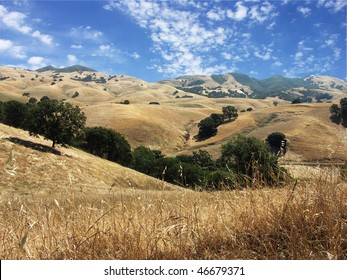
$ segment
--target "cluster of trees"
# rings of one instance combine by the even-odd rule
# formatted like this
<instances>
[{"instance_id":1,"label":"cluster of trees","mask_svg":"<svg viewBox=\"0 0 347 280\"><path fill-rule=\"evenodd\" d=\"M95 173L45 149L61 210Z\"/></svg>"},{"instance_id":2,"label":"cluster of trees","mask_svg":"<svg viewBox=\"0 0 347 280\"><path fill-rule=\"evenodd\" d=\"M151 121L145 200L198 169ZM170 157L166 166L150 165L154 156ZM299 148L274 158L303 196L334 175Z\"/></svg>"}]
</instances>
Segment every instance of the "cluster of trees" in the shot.
<instances>
[{"instance_id":1,"label":"cluster of trees","mask_svg":"<svg viewBox=\"0 0 347 280\"><path fill-rule=\"evenodd\" d=\"M42 135L46 138L52 140L52 147L54 148L56 144L70 144L71 142L85 126L86 118L84 114L79 107L60 101L46 97L42 97L38 103L35 98L31 98L27 104L24 104L13 100L6 102L0 104L0 121L11 126L28 130L31 135Z\"/></svg>"},{"instance_id":2,"label":"cluster of trees","mask_svg":"<svg viewBox=\"0 0 347 280\"><path fill-rule=\"evenodd\" d=\"M273 152L271 148L281 145L285 136L279 132L269 136L266 142L256 138L240 135L221 147L221 157L214 161L207 151L200 150L190 155L182 155L175 157L166 157L159 151L140 146L131 151L131 147L123 136L111 129L102 127L85 127L86 118L80 108L65 102L43 97L38 102L33 99L26 104L15 101L0 102L0 121L11 126L26 129L32 134L40 134L52 141L52 148L57 144L69 144L75 146L95 155L118 163L154 177L172 183L179 184L186 187L212 189L217 190L225 188L232 189L238 186L252 186L256 181L259 186L259 182L269 185L276 184L283 179L284 173L278 166L278 158ZM223 114L214 114L209 117L213 122L222 123L227 119L231 120L237 118L237 111L233 106L223 107Z\"/></svg>"},{"instance_id":3,"label":"cluster of trees","mask_svg":"<svg viewBox=\"0 0 347 280\"><path fill-rule=\"evenodd\" d=\"M332 121L339 124L342 123L343 126L347 127L347 98L342 98L340 101L340 106L336 104L332 104L330 108L331 117L330 117Z\"/></svg>"},{"instance_id":4,"label":"cluster of trees","mask_svg":"<svg viewBox=\"0 0 347 280\"><path fill-rule=\"evenodd\" d=\"M199 188L212 190L231 189L262 184L265 185L277 185L284 179L285 171L278 166L278 158L271 150L269 144L254 137L247 137L239 134L235 139L229 140L221 149L221 157L214 161L207 151L201 150L195 152L191 155L181 155L174 158L170 157L164 157L161 152L141 146L135 149L133 153L134 157L134 169L146 174L171 183L179 184L186 187Z\"/></svg>"},{"instance_id":5,"label":"cluster of trees","mask_svg":"<svg viewBox=\"0 0 347 280\"><path fill-rule=\"evenodd\" d=\"M199 140L208 138L213 136L217 133L218 129L217 129L219 125L223 124L226 120L229 121L235 120L238 116L237 109L233 106L227 106L222 108L222 114L213 113L208 117L200 121L198 125L199 129L199 133L198 133L197 137Z\"/></svg>"}]
</instances>

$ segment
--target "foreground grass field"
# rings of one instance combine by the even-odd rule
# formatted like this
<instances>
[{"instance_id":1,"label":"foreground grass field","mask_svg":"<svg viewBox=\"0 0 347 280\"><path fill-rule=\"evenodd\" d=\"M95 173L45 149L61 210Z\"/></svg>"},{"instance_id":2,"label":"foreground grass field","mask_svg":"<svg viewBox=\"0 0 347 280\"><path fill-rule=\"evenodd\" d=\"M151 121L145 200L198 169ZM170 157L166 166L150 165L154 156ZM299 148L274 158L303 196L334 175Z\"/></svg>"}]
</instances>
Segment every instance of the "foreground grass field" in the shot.
<instances>
[{"instance_id":1,"label":"foreground grass field","mask_svg":"<svg viewBox=\"0 0 347 280\"><path fill-rule=\"evenodd\" d=\"M204 192L125 189L98 195L91 190L90 195L74 193L68 188L62 188L52 196L33 191L27 196L14 195L10 198L1 201L0 208L0 259L347 259L347 184L339 178L334 178L325 172L310 180L293 182L280 189L260 188L251 190L216 192Z\"/></svg>"}]
</instances>

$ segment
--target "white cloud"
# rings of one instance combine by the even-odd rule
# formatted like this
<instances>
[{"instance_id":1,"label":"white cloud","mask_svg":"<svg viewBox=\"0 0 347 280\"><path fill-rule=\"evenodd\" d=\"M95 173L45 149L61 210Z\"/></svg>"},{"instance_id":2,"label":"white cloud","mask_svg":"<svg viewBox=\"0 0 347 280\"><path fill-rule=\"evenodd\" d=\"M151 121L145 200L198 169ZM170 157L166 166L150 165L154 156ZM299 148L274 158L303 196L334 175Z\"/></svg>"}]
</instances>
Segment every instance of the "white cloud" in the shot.
<instances>
[{"instance_id":1,"label":"white cloud","mask_svg":"<svg viewBox=\"0 0 347 280\"><path fill-rule=\"evenodd\" d=\"M68 62L71 63L76 63L78 60L76 56L74 55L68 54L70 55L67 55Z\"/></svg>"},{"instance_id":2,"label":"white cloud","mask_svg":"<svg viewBox=\"0 0 347 280\"><path fill-rule=\"evenodd\" d=\"M247 17L248 11L248 7L244 6L241 1L240 1L235 4L236 10L234 13L232 10L227 10L227 15L228 17L237 21L241 21Z\"/></svg>"},{"instance_id":3,"label":"white cloud","mask_svg":"<svg viewBox=\"0 0 347 280\"><path fill-rule=\"evenodd\" d=\"M42 34L38 31L34 31L32 34L33 37L36 38L37 38L42 42L49 45L52 44L53 40L53 37L49 35L43 34Z\"/></svg>"},{"instance_id":4,"label":"white cloud","mask_svg":"<svg viewBox=\"0 0 347 280\"><path fill-rule=\"evenodd\" d=\"M27 62L29 64L31 69L35 69L43 67L46 65L46 59L42 57L37 56L33 56L32 58L31 56Z\"/></svg>"},{"instance_id":5,"label":"white cloud","mask_svg":"<svg viewBox=\"0 0 347 280\"><path fill-rule=\"evenodd\" d=\"M93 29L89 26L83 27L85 26L81 26L77 27L71 28L70 35L74 37L86 39L91 40L99 40L103 36L103 32L96 30Z\"/></svg>"},{"instance_id":6,"label":"white cloud","mask_svg":"<svg viewBox=\"0 0 347 280\"><path fill-rule=\"evenodd\" d=\"M319 0L317 3L318 7L324 7L328 9L331 13L335 13L340 11L344 9L347 5L347 4L346 0Z\"/></svg>"},{"instance_id":7,"label":"white cloud","mask_svg":"<svg viewBox=\"0 0 347 280\"><path fill-rule=\"evenodd\" d=\"M39 31L38 30L34 31L30 26L25 23L25 21L27 17L26 15L20 12L10 12L2 5L0 5L0 19L4 25L8 28L12 29L22 34L31 36L34 38L38 38L42 43L50 45L53 41L53 37L49 35L45 34L43 34Z\"/></svg>"},{"instance_id":8,"label":"white cloud","mask_svg":"<svg viewBox=\"0 0 347 280\"><path fill-rule=\"evenodd\" d=\"M133 52L131 55L131 57L135 59L136 60L140 58L141 57L137 52Z\"/></svg>"},{"instance_id":9,"label":"white cloud","mask_svg":"<svg viewBox=\"0 0 347 280\"><path fill-rule=\"evenodd\" d=\"M222 54L223 58L227 60L231 60L233 56L229 53L223 52Z\"/></svg>"},{"instance_id":10,"label":"white cloud","mask_svg":"<svg viewBox=\"0 0 347 280\"><path fill-rule=\"evenodd\" d=\"M84 47L80 44L74 44L70 46L70 48L75 49L81 49Z\"/></svg>"},{"instance_id":11,"label":"white cloud","mask_svg":"<svg viewBox=\"0 0 347 280\"><path fill-rule=\"evenodd\" d=\"M216 9L208 11L207 16L210 20L221 21L225 18L225 12L223 10L219 9Z\"/></svg>"},{"instance_id":12,"label":"white cloud","mask_svg":"<svg viewBox=\"0 0 347 280\"><path fill-rule=\"evenodd\" d=\"M302 59L304 55L302 51L301 53L300 51L296 53L294 57L295 61L301 61L301 59Z\"/></svg>"},{"instance_id":13,"label":"white cloud","mask_svg":"<svg viewBox=\"0 0 347 280\"><path fill-rule=\"evenodd\" d=\"M307 7L299 6L297 9L298 13L299 12L305 17L309 16L311 13L311 9Z\"/></svg>"},{"instance_id":14,"label":"white cloud","mask_svg":"<svg viewBox=\"0 0 347 280\"><path fill-rule=\"evenodd\" d=\"M256 5L251 7L250 12L250 17L254 20L258 22L263 23L263 22L273 18L279 14L275 12L275 6L270 3L267 1L263 2L262 2L261 6Z\"/></svg>"},{"instance_id":15,"label":"white cloud","mask_svg":"<svg viewBox=\"0 0 347 280\"><path fill-rule=\"evenodd\" d=\"M152 50L160 55L163 60L162 66L155 65L155 69L160 72L170 75L180 75L196 73L207 73L213 70L228 68L222 65L210 67L210 58L209 51L220 48L226 43L228 36L228 30L222 27L213 27L202 22L200 17L204 15L214 20L218 20L223 18L224 12L217 8L201 13L191 9L188 10L184 4L193 5L182 0L180 4L182 7L176 5L172 5L172 2L160 1L150 1L120 0L122 1L109 2L110 7L120 10L134 18L137 24L143 28L149 31L153 44Z\"/></svg>"},{"instance_id":16,"label":"white cloud","mask_svg":"<svg viewBox=\"0 0 347 280\"><path fill-rule=\"evenodd\" d=\"M9 56L21 59L27 58L23 47L21 46L14 45L12 41L8 40L0 39L0 55L1 53L4 54L9 55Z\"/></svg>"}]
</instances>

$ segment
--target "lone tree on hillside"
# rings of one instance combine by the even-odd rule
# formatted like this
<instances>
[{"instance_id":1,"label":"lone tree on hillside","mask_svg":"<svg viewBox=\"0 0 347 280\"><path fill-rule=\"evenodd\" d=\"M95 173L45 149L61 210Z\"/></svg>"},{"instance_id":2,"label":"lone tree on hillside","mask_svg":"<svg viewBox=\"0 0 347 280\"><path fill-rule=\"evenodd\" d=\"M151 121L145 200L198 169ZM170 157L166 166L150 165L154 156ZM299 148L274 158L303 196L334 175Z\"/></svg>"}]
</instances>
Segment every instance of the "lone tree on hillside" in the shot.
<instances>
[{"instance_id":1,"label":"lone tree on hillside","mask_svg":"<svg viewBox=\"0 0 347 280\"><path fill-rule=\"evenodd\" d=\"M46 138L52 141L52 148L54 148L56 144L70 144L71 141L84 127L86 120L85 116L78 106L74 106L69 103L67 103L46 97L43 97L39 102L31 106L28 119L28 130L31 135L41 134Z\"/></svg>"},{"instance_id":2,"label":"lone tree on hillside","mask_svg":"<svg viewBox=\"0 0 347 280\"><path fill-rule=\"evenodd\" d=\"M227 107L223 107L222 110L224 117L224 118L228 118L230 122L232 118L237 118L238 116L237 109L233 106L225 106Z\"/></svg>"}]
</instances>

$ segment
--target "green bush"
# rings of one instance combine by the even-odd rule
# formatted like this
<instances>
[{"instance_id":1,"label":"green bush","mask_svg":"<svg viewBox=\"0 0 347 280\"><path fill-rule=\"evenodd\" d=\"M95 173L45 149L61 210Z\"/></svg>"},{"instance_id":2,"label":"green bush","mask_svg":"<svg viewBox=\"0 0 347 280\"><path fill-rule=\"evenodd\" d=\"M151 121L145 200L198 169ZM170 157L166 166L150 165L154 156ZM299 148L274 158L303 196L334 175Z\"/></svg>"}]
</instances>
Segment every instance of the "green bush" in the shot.
<instances>
[{"instance_id":1,"label":"green bush","mask_svg":"<svg viewBox=\"0 0 347 280\"><path fill-rule=\"evenodd\" d=\"M221 164L233 170L238 176L241 183L251 184L256 180L261 183L270 184L278 182L280 175L280 171L277 157L271 152L266 143L254 137L247 137L239 134L235 139L231 140L226 144L222 146Z\"/></svg>"},{"instance_id":2,"label":"green bush","mask_svg":"<svg viewBox=\"0 0 347 280\"><path fill-rule=\"evenodd\" d=\"M131 151L131 147L125 138L120 134L116 132L112 129L101 127L88 127L83 130L83 138L79 147L92 154L120 164L126 166L131 166L133 163L133 155Z\"/></svg>"}]
</instances>

